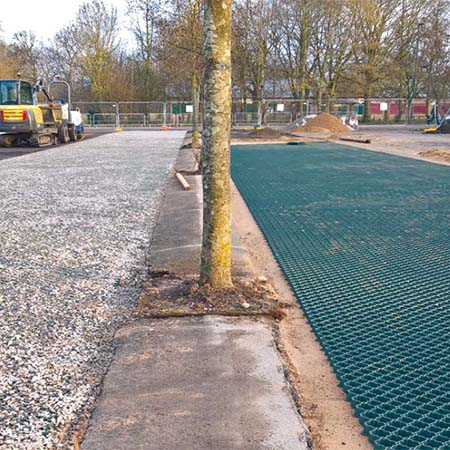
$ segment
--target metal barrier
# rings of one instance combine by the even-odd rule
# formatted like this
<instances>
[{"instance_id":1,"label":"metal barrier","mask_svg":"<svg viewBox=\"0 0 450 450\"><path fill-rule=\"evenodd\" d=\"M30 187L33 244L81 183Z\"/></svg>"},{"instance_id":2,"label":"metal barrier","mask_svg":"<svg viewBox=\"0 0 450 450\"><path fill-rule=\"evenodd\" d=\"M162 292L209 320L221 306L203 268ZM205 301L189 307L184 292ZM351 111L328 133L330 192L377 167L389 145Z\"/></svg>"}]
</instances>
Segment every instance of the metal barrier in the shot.
<instances>
[{"instance_id":1,"label":"metal barrier","mask_svg":"<svg viewBox=\"0 0 450 450\"><path fill-rule=\"evenodd\" d=\"M237 126L248 125L255 125L261 122L261 116L259 113L241 112L237 112L239 113L234 113L232 117L232 121L233 125Z\"/></svg>"},{"instance_id":2,"label":"metal barrier","mask_svg":"<svg viewBox=\"0 0 450 450\"><path fill-rule=\"evenodd\" d=\"M352 98L330 100L326 99L319 103L316 99L308 99L301 101L292 98L264 99L261 108L261 112L253 112L258 105L240 100L233 100L233 110L232 121L234 126L253 126L261 123L265 125L286 125L305 115L326 111L336 115L356 114L361 120L363 116L365 107L369 108L369 120L384 122L403 122L408 112L408 103L406 99L397 98L359 99ZM185 127L192 126L193 116L191 103L187 101L149 102L113 102L75 102L74 106L80 109L86 126L159 127L163 125L169 125L173 127ZM431 106L423 99L416 99L412 106L413 110L411 115L416 119L424 119ZM441 110L446 111L450 105L450 100L441 103ZM203 117L200 110L200 122Z\"/></svg>"},{"instance_id":3,"label":"metal barrier","mask_svg":"<svg viewBox=\"0 0 450 450\"><path fill-rule=\"evenodd\" d=\"M272 125L270 124L277 125L287 125L293 122L292 121L293 114L289 112L267 112L265 115L264 119L264 123L268 125Z\"/></svg>"},{"instance_id":4,"label":"metal barrier","mask_svg":"<svg viewBox=\"0 0 450 450\"><path fill-rule=\"evenodd\" d=\"M163 125L167 123L166 116L162 113L148 113L146 117L147 117L147 126L152 127L158 127Z\"/></svg>"},{"instance_id":5,"label":"metal barrier","mask_svg":"<svg viewBox=\"0 0 450 450\"><path fill-rule=\"evenodd\" d=\"M104 127L116 126L116 114L108 113L96 113L92 115L92 126L106 126Z\"/></svg>"},{"instance_id":6,"label":"metal barrier","mask_svg":"<svg viewBox=\"0 0 450 450\"><path fill-rule=\"evenodd\" d=\"M147 126L147 118L146 114L140 113L126 113L124 114L119 114L119 122L121 127L143 127Z\"/></svg>"},{"instance_id":7,"label":"metal barrier","mask_svg":"<svg viewBox=\"0 0 450 450\"><path fill-rule=\"evenodd\" d=\"M187 126L192 126L193 120L193 114L191 113L171 113L166 115L167 119L167 125L174 126L174 127Z\"/></svg>"}]
</instances>

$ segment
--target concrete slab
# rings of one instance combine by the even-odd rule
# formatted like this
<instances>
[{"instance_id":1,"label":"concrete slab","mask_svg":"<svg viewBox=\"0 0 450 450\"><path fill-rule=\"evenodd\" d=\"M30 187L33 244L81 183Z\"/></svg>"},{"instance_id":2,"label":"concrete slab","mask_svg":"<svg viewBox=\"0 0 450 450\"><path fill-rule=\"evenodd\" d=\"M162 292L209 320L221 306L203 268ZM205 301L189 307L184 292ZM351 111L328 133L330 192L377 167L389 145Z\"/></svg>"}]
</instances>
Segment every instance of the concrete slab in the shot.
<instances>
[{"instance_id":1,"label":"concrete slab","mask_svg":"<svg viewBox=\"0 0 450 450\"><path fill-rule=\"evenodd\" d=\"M305 450L310 448L308 434L292 400L269 325L247 319L206 317L139 321L120 330L116 337L116 355L104 383L104 387L82 446L82 450L259 450Z\"/></svg>"},{"instance_id":2,"label":"concrete slab","mask_svg":"<svg viewBox=\"0 0 450 450\"><path fill-rule=\"evenodd\" d=\"M192 148L180 148L177 159L175 164L174 169L179 172L181 171L194 172L198 170L198 165L193 152ZM185 138L185 143L191 139L187 138L187 141Z\"/></svg>"},{"instance_id":3,"label":"concrete slab","mask_svg":"<svg viewBox=\"0 0 450 450\"><path fill-rule=\"evenodd\" d=\"M167 184L165 197L153 238L150 251L146 262L152 271L167 271L182 275L194 275L198 273L200 261L202 233L202 207L203 199L201 175L187 175L186 179L191 186L191 190L185 191L175 177L171 177ZM238 233L233 223L232 228L232 271L235 276L252 276L254 273L248 253L242 244ZM192 149L180 149L175 166L176 170L191 170L196 168L196 164Z\"/></svg>"}]
</instances>

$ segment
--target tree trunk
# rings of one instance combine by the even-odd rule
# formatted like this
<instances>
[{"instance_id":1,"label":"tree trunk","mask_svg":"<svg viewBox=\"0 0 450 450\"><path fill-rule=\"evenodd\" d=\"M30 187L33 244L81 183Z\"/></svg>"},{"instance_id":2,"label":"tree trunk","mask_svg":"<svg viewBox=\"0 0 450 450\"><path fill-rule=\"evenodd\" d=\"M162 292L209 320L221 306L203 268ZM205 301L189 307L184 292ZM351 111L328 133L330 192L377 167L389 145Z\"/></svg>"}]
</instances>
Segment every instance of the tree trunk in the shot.
<instances>
[{"instance_id":1,"label":"tree trunk","mask_svg":"<svg viewBox=\"0 0 450 450\"><path fill-rule=\"evenodd\" d=\"M204 202L203 203L203 236L200 273L200 284L210 284L214 289L226 288L232 286L231 273L231 213L230 190L230 143L231 121L231 10L232 0L207 0L205 12L205 103L202 157Z\"/></svg>"},{"instance_id":2,"label":"tree trunk","mask_svg":"<svg viewBox=\"0 0 450 450\"><path fill-rule=\"evenodd\" d=\"M363 93L364 99L364 108L363 113L362 122L369 122L371 119L371 114L370 107L371 103L370 100L372 96L372 85L374 82L372 75L372 68L365 68L364 79Z\"/></svg>"},{"instance_id":3,"label":"tree trunk","mask_svg":"<svg viewBox=\"0 0 450 450\"><path fill-rule=\"evenodd\" d=\"M321 111L322 100L323 96L322 91L322 87L319 87L319 89L317 95L317 113L319 114Z\"/></svg>"},{"instance_id":4,"label":"tree trunk","mask_svg":"<svg viewBox=\"0 0 450 450\"><path fill-rule=\"evenodd\" d=\"M193 125L192 134L192 147L197 148L200 146L199 118L200 93L200 89L198 75L195 71L192 75L191 87L192 91L193 109L193 117L192 121Z\"/></svg>"},{"instance_id":5,"label":"tree trunk","mask_svg":"<svg viewBox=\"0 0 450 450\"><path fill-rule=\"evenodd\" d=\"M399 91L398 108L398 113L396 117L396 121L399 122L403 121L402 120L403 112L402 113L403 103L402 99L403 95L403 80L401 75L400 77Z\"/></svg>"}]
</instances>

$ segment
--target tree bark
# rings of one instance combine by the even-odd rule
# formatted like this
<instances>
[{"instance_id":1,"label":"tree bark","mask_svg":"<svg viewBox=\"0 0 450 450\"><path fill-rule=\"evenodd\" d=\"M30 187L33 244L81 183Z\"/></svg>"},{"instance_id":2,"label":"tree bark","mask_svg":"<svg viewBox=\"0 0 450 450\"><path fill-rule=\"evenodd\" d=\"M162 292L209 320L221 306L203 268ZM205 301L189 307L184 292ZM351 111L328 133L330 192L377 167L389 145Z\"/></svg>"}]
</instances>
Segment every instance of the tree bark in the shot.
<instances>
[{"instance_id":1,"label":"tree bark","mask_svg":"<svg viewBox=\"0 0 450 450\"><path fill-rule=\"evenodd\" d=\"M231 12L232 0L207 0L205 11L205 35L204 39L205 59L205 103L202 160L204 200L203 205L203 236L200 273L200 284L210 284L214 289L226 288L232 286L231 272L231 213L230 190L230 144L231 122Z\"/></svg>"},{"instance_id":2,"label":"tree bark","mask_svg":"<svg viewBox=\"0 0 450 450\"><path fill-rule=\"evenodd\" d=\"M192 90L193 110L193 117L192 122L193 126L192 133L192 147L197 148L200 146L199 116L200 94L200 85L198 77L198 74L194 72L192 75L191 86Z\"/></svg>"}]
</instances>

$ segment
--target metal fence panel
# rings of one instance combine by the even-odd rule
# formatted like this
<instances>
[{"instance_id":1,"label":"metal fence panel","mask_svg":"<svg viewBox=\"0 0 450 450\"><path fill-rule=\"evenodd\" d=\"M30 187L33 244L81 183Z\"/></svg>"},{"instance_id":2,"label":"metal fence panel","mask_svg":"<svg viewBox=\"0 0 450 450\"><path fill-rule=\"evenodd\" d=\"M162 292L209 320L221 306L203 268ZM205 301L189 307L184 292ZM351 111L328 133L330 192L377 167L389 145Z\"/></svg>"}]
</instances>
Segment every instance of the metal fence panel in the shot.
<instances>
[{"instance_id":1,"label":"metal fence panel","mask_svg":"<svg viewBox=\"0 0 450 450\"><path fill-rule=\"evenodd\" d=\"M244 102L240 100L233 100L233 109L232 120L234 126L253 126L259 123L266 125L281 125L288 124L304 116L325 111L335 115L346 115L355 114L361 119L364 114L364 108L369 107L368 117L371 121L403 123L408 113L408 101L403 98L384 98L371 99L351 98L317 101L317 99L306 99L302 102L297 99L287 98L264 99L258 110L258 103ZM191 111L192 103L188 101L148 102L133 101L127 102L74 102L74 106L79 109L82 114L85 126L121 126L158 127L164 125L175 127L185 127L192 126L193 115ZM422 120L431 112L431 102L424 99L416 99L413 104L412 118ZM450 99L440 103L441 114L445 113L450 106ZM202 116L201 111L199 117L201 123Z\"/></svg>"}]
</instances>

